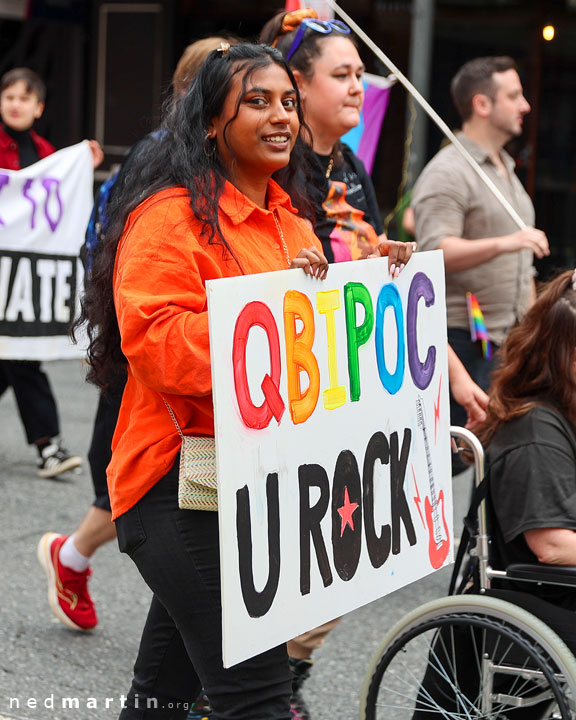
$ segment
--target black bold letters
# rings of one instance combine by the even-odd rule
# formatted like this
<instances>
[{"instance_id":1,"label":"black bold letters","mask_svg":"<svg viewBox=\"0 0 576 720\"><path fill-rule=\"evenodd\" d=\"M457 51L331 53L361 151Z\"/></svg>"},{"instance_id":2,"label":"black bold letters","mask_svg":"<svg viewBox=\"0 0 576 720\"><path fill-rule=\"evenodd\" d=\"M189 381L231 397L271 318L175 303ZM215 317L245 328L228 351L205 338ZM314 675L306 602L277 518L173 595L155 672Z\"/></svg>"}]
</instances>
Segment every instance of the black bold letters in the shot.
<instances>
[{"instance_id":1,"label":"black bold letters","mask_svg":"<svg viewBox=\"0 0 576 720\"><path fill-rule=\"evenodd\" d=\"M388 464L390 459L390 447L385 436L382 432L378 432L373 435L368 444L365 455L363 470L363 502L365 531L367 547L371 563L374 568L380 568L388 558L391 550L391 525L387 524L382 526L380 536L376 535L374 515L374 467L376 460L380 460L382 464Z\"/></svg>"},{"instance_id":2,"label":"black bold letters","mask_svg":"<svg viewBox=\"0 0 576 720\"><path fill-rule=\"evenodd\" d=\"M352 452L348 450L343 450L338 457L335 469L332 493L332 543L335 569L341 579L347 581L352 579L357 569L360 557L362 544L362 531L361 482L357 462ZM353 509L353 503L358 507ZM348 517L349 523L345 522Z\"/></svg>"},{"instance_id":3,"label":"black bold letters","mask_svg":"<svg viewBox=\"0 0 576 720\"><path fill-rule=\"evenodd\" d=\"M268 531L268 547L269 565L268 578L263 591L256 590L254 582L250 503L249 488L245 486L237 491L237 515L236 519L239 560L239 571L242 594L247 611L251 617L260 617L266 614L273 603L278 587L280 572L280 531L278 477L277 473L269 473L266 484Z\"/></svg>"},{"instance_id":4,"label":"black bold letters","mask_svg":"<svg viewBox=\"0 0 576 720\"><path fill-rule=\"evenodd\" d=\"M392 521L392 554L399 554L401 549L400 521L402 520L411 546L416 545L416 536L407 500L404 491L404 482L411 441L411 430L407 427L404 431L404 436L400 456L398 452L398 432L393 432L390 436L390 455L391 465L390 469L391 489Z\"/></svg>"},{"instance_id":5,"label":"black bold letters","mask_svg":"<svg viewBox=\"0 0 576 720\"><path fill-rule=\"evenodd\" d=\"M320 572L325 588L333 582L332 574L320 524L327 511L330 499L329 482L326 472L321 466L314 464L299 466L300 518L300 591L303 596L310 592L311 553L310 536L313 541ZM309 492L311 487L318 487L320 491L320 498L314 507L310 507L310 501Z\"/></svg>"}]
</instances>

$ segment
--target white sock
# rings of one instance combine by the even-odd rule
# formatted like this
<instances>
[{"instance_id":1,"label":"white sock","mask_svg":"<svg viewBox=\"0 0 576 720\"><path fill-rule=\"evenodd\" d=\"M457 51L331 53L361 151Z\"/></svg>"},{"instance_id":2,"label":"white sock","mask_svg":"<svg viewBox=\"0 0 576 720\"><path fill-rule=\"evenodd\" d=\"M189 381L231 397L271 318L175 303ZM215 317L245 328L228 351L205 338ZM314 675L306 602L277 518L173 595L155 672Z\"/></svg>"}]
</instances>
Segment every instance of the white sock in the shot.
<instances>
[{"instance_id":1,"label":"white sock","mask_svg":"<svg viewBox=\"0 0 576 720\"><path fill-rule=\"evenodd\" d=\"M86 570L90 563L90 558L83 555L78 551L74 544L74 535L71 535L60 548L59 559L63 566L68 567L77 572L82 572Z\"/></svg>"}]
</instances>

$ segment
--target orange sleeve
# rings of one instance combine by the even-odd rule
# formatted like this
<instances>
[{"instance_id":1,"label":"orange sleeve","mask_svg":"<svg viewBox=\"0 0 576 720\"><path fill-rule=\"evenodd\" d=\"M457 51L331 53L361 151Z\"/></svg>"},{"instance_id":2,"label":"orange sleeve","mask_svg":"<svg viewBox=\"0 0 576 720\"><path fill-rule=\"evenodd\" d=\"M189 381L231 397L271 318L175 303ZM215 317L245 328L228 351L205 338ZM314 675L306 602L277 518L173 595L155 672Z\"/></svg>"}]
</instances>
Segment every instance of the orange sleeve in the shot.
<instances>
[{"instance_id":1,"label":"orange sleeve","mask_svg":"<svg viewBox=\"0 0 576 720\"><path fill-rule=\"evenodd\" d=\"M211 387L207 302L204 281L222 274L216 262L201 248L191 226L189 208L186 201L169 199L152 203L130 222L122 238L117 260L114 295L123 351L137 381L158 392L200 396L211 394Z\"/></svg>"}]
</instances>

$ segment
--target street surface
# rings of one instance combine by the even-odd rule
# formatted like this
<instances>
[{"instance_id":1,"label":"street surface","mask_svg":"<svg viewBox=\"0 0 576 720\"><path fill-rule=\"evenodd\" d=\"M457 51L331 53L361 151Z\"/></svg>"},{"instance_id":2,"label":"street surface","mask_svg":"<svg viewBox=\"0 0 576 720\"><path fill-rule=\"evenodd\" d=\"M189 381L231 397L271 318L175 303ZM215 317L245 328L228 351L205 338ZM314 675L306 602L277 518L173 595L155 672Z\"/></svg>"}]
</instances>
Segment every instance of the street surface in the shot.
<instances>
[{"instance_id":1,"label":"street surface","mask_svg":"<svg viewBox=\"0 0 576 720\"><path fill-rule=\"evenodd\" d=\"M36 452L27 446L11 391L0 398L0 544L0 719L31 720L116 720L120 711L122 694L128 690L141 632L151 595L129 558L120 554L114 542L101 549L94 558L91 592L99 614L100 625L90 634L70 630L53 617L47 601L45 576L36 559L36 544L44 532L72 533L93 500L87 459L82 473L55 480L43 480L36 477ZM315 653L316 663L303 691L315 720L354 720L357 716L360 689L370 658L386 629L411 609L446 592L450 569L446 569L348 615L328 638L323 648ZM70 450L86 458L97 400L97 390L84 382L84 369L79 360L45 363L59 405L64 443ZM458 518L463 518L462 502L466 501L471 479L458 477ZM78 702L77 708L63 707L68 698Z\"/></svg>"}]
</instances>

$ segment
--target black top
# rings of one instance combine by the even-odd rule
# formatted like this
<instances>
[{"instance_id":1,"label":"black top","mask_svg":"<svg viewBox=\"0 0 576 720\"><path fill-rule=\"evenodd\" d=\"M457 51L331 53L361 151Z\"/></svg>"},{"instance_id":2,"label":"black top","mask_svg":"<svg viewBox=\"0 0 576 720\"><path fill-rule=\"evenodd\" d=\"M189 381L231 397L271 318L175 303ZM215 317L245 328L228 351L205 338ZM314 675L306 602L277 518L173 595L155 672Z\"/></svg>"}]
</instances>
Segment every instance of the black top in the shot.
<instances>
[{"instance_id":1,"label":"black top","mask_svg":"<svg viewBox=\"0 0 576 720\"><path fill-rule=\"evenodd\" d=\"M33 141L30 135L29 131L18 131L4 125L4 129L8 135L14 139L18 146L20 165L21 169L27 167L39 161L40 158Z\"/></svg>"},{"instance_id":2,"label":"black top","mask_svg":"<svg viewBox=\"0 0 576 720\"><path fill-rule=\"evenodd\" d=\"M371 253L377 242L377 236L383 232L383 227L372 181L361 162L347 145L342 144L342 161L334 166L328 180L325 176L331 157L314 153L315 161L312 165L310 194L315 208L315 224L314 231L322 242L324 253L329 262L336 262L358 259Z\"/></svg>"},{"instance_id":3,"label":"black top","mask_svg":"<svg viewBox=\"0 0 576 720\"><path fill-rule=\"evenodd\" d=\"M548 406L537 406L524 415L506 423L496 432L487 452L487 462L491 503L491 532L496 547L492 560L493 566L502 568L512 563L537 563L537 559L526 543L522 532L532 529L561 528L576 530L576 436L570 423L557 411ZM576 591L560 586L537 586L531 583L518 583L517 589L536 594L556 604L576 609Z\"/></svg>"}]
</instances>

